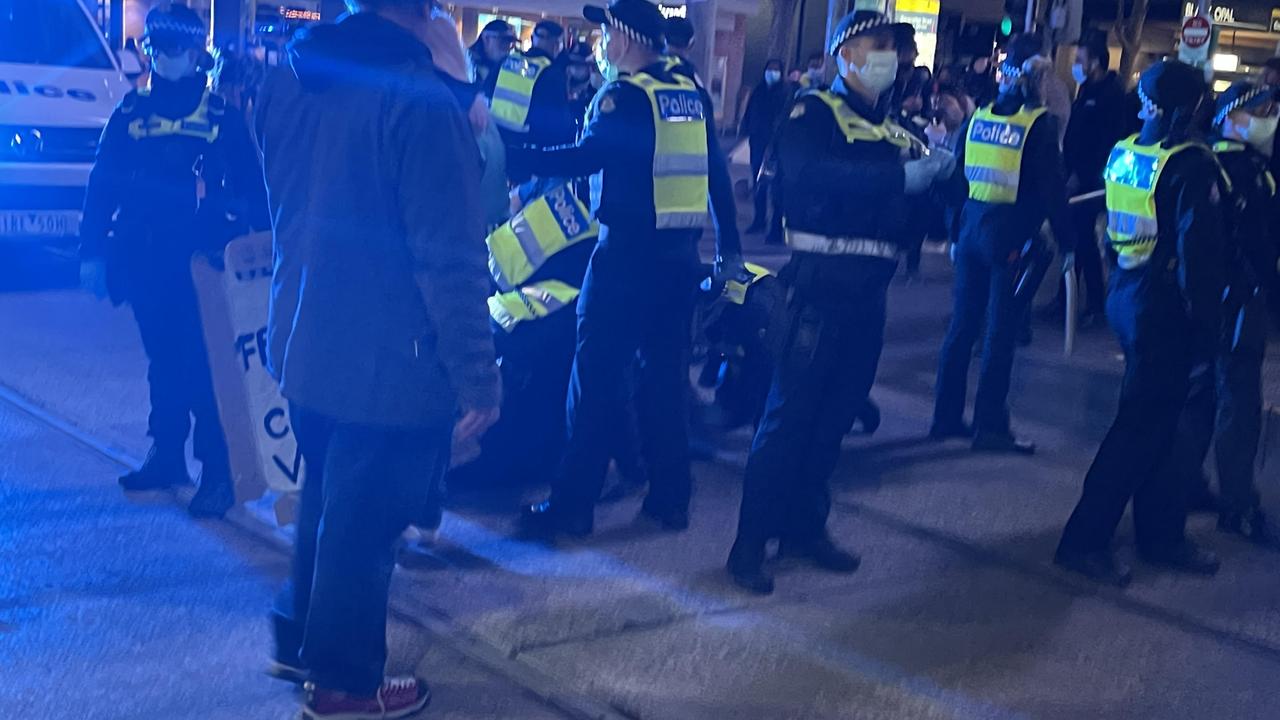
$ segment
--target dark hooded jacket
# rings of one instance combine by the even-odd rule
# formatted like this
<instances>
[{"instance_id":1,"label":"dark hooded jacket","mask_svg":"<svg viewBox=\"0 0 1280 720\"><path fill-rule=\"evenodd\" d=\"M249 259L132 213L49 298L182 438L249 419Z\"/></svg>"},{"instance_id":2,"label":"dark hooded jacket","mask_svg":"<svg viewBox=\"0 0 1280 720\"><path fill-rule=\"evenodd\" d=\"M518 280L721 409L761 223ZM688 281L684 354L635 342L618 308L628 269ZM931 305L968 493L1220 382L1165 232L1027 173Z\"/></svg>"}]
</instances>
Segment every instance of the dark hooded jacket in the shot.
<instances>
[{"instance_id":1,"label":"dark hooded jacket","mask_svg":"<svg viewBox=\"0 0 1280 720\"><path fill-rule=\"evenodd\" d=\"M275 235L275 268L268 333L270 365L289 401L340 420L387 426L445 427L453 422L459 409L497 407L499 388L486 307L488 284L479 195L480 160L472 132L457 101L437 74L427 47L398 25L363 12L310 30L289 45L290 66L270 76L261 94L256 122L263 155Z\"/></svg>"}]
</instances>

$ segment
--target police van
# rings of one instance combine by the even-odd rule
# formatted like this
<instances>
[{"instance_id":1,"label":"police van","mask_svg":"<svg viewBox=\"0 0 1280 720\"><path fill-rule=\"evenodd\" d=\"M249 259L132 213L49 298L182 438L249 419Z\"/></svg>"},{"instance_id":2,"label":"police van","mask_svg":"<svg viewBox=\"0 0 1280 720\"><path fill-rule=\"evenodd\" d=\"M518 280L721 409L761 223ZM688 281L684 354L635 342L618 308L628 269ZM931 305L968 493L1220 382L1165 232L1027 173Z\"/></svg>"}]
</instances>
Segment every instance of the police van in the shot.
<instances>
[{"instance_id":1,"label":"police van","mask_svg":"<svg viewBox=\"0 0 1280 720\"><path fill-rule=\"evenodd\" d=\"M124 71L138 72L137 59L129 55L123 68L81 0L0 0L0 243L70 240L78 235L84 191L100 134L115 106L131 87Z\"/></svg>"}]
</instances>

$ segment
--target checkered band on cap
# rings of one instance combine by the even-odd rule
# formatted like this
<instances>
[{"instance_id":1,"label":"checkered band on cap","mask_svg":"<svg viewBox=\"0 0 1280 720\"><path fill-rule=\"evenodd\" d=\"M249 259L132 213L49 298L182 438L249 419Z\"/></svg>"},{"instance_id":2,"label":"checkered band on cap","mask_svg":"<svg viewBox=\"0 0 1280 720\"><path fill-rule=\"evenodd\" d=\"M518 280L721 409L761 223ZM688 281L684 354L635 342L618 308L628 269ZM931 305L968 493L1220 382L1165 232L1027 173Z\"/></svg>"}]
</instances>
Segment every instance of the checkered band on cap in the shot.
<instances>
[{"instance_id":1,"label":"checkered band on cap","mask_svg":"<svg viewBox=\"0 0 1280 720\"><path fill-rule=\"evenodd\" d=\"M653 38L631 27L617 17L607 9L605 9L605 16L608 21L609 26L618 30L634 41L655 49L661 44L661 40L657 38Z\"/></svg>"},{"instance_id":2,"label":"checkered band on cap","mask_svg":"<svg viewBox=\"0 0 1280 720\"><path fill-rule=\"evenodd\" d=\"M1215 114L1212 124L1217 125L1231 113L1238 108L1245 105L1257 97L1271 92L1270 88L1256 87L1251 90L1242 94L1241 96L1233 100Z\"/></svg>"},{"instance_id":3,"label":"checkered band on cap","mask_svg":"<svg viewBox=\"0 0 1280 720\"><path fill-rule=\"evenodd\" d=\"M1022 67L1011 64L1007 62L1003 62L1000 66L1000 71L1003 76L1009 79L1016 79L1021 77L1024 73Z\"/></svg>"},{"instance_id":4,"label":"checkered band on cap","mask_svg":"<svg viewBox=\"0 0 1280 720\"><path fill-rule=\"evenodd\" d=\"M834 56L845 42L861 33L874 28L895 24L889 18L883 15L879 15L857 23L852 24L842 32L834 36L828 48L828 54Z\"/></svg>"},{"instance_id":5,"label":"checkered band on cap","mask_svg":"<svg viewBox=\"0 0 1280 720\"><path fill-rule=\"evenodd\" d=\"M206 30L203 26L192 23L182 18L176 17L168 13L156 13L147 18L145 29L148 34L165 34L188 37L194 41L202 41L206 35Z\"/></svg>"},{"instance_id":6,"label":"checkered band on cap","mask_svg":"<svg viewBox=\"0 0 1280 720\"><path fill-rule=\"evenodd\" d=\"M1146 95L1139 82L1136 88L1138 96L1140 100L1149 114L1154 114L1161 111L1160 107Z\"/></svg>"}]
</instances>

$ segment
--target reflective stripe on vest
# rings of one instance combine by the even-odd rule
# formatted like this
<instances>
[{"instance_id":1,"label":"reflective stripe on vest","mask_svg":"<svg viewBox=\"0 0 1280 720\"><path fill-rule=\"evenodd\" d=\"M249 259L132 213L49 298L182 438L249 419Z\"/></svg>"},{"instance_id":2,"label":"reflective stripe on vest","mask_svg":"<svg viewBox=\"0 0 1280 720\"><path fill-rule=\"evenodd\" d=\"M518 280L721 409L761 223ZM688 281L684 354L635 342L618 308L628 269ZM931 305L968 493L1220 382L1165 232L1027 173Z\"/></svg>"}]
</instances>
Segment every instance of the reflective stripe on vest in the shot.
<instances>
[{"instance_id":1,"label":"reflective stripe on vest","mask_svg":"<svg viewBox=\"0 0 1280 720\"><path fill-rule=\"evenodd\" d=\"M924 146L913 135L891 120L887 119L878 125L872 123L851 109L841 96L826 90L812 90L802 93L802 96L811 96L817 98L830 108L839 127L849 143L861 141L868 142L886 141L900 148L909 148L914 144Z\"/></svg>"},{"instance_id":2,"label":"reflective stripe on vest","mask_svg":"<svg viewBox=\"0 0 1280 720\"><path fill-rule=\"evenodd\" d=\"M969 183L969 199L996 204L1012 204L1017 200L1023 154L1027 137L1035 121L1047 112L1046 108L1022 108L1010 116L996 115L989 104L974 114L967 134L965 148L965 175Z\"/></svg>"},{"instance_id":3,"label":"reflective stripe on vest","mask_svg":"<svg viewBox=\"0 0 1280 720\"><path fill-rule=\"evenodd\" d=\"M209 90L205 90L200 102L192 113L183 118L173 120L153 114L133 119L128 126L128 132L131 138L138 140L149 137L176 136L186 136L201 139L211 144L217 140L220 130L220 119L224 113L220 98L216 100ZM148 87L137 92L140 97L147 97L151 94Z\"/></svg>"},{"instance_id":4,"label":"reflective stripe on vest","mask_svg":"<svg viewBox=\"0 0 1280 720\"><path fill-rule=\"evenodd\" d=\"M529 278L552 256L568 247L598 234L598 225L590 219L586 207L572 195L566 183L553 188L527 205L518 213L488 236L489 266L491 276L502 292L511 291Z\"/></svg>"},{"instance_id":5,"label":"reflective stripe on vest","mask_svg":"<svg viewBox=\"0 0 1280 720\"><path fill-rule=\"evenodd\" d=\"M499 127L515 132L528 132L527 122L534 87L539 76L552 62L550 58L526 56L522 53L513 53L503 63L500 69L491 103L491 114Z\"/></svg>"},{"instance_id":6,"label":"reflective stripe on vest","mask_svg":"<svg viewBox=\"0 0 1280 720\"><path fill-rule=\"evenodd\" d=\"M579 289L559 281L551 280L532 284L509 292L496 294L487 300L491 318L507 332L511 332L516 325L524 321L543 318L571 304L578 297Z\"/></svg>"},{"instance_id":7,"label":"reflective stripe on vest","mask_svg":"<svg viewBox=\"0 0 1280 720\"><path fill-rule=\"evenodd\" d=\"M1155 196L1160 176L1172 156L1193 145L1188 142L1166 150L1159 145L1141 146L1136 144L1137 134L1115 144L1104 171L1108 217L1108 240L1117 253L1119 266L1124 269L1138 268L1148 262L1153 253L1159 238L1159 232Z\"/></svg>"},{"instance_id":8,"label":"reflective stripe on vest","mask_svg":"<svg viewBox=\"0 0 1280 720\"><path fill-rule=\"evenodd\" d=\"M840 237L833 237L786 228L784 232L786 243L792 250L827 255L852 255L896 260L900 252L899 247L896 243L873 239Z\"/></svg>"},{"instance_id":9,"label":"reflective stripe on vest","mask_svg":"<svg viewBox=\"0 0 1280 720\"><path fill-rule=\"evenodd\" d=\"M657 229L703 228L708 216L708 175L705 109L694 82L682 76L674 74L672 82L663 82L645 73L639 73L620 79L643 90L648 97L653 114L655 130L655 148L653 164L654 205Z\"/></svg>"},{"instance_id":10,"label":"reflective stripe on vest","mask_svg":"<svg viewBox=\"0 0 1280 720\"><path fill-rule=\"evenodd\" d=\"M751 263L744 263L744 268L742 273L726 282L723 292L723 296L728 302L738 305L745 304L748 289L763 278L773 276L772 272L765 267Z\"/></svg>"},{"instance_id":11,"label":"reflective stripe on vest","mask_svg":"<svg viewBox=\"0 0 1280 720\"><path fill-rule=\"evenodd\" d=\"M1221 140L1212 144L1212 149L1216 155L1220 155L1233 152L1241 152L1245 151L1247 147L1244 143L1226 140ZM1274 178L1270 170L1264 170L1262 174L1262 178L1268 189L1270 195L1274 197L1276 193L1276 184ZM1224 169L1224 180L1230 189L1230 178L1226 175Z\"/></svg>"}]
</instances>

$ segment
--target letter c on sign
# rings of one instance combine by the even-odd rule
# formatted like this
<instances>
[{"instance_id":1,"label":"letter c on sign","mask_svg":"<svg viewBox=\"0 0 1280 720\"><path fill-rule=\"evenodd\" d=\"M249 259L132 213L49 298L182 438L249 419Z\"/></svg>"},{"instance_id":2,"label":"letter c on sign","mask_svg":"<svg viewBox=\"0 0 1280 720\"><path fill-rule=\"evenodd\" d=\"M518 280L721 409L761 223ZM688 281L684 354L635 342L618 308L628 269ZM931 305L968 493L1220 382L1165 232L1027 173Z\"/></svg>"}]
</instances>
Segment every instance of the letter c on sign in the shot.
<instances>
[{"instance_id":1,"label":"letter c on sign","mask_svg":"<svg viewBox=\"0 0 1280 720\"><path fill-rule=\"evenodd\" d=\"M281 408L276 407L269 410L264 417L263 423L264 429L269 437L275 440L279 440L285 437L290 433L285 411Z\"/></svg>"}]
</instances>

